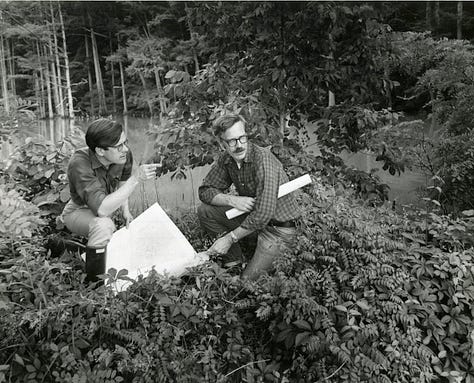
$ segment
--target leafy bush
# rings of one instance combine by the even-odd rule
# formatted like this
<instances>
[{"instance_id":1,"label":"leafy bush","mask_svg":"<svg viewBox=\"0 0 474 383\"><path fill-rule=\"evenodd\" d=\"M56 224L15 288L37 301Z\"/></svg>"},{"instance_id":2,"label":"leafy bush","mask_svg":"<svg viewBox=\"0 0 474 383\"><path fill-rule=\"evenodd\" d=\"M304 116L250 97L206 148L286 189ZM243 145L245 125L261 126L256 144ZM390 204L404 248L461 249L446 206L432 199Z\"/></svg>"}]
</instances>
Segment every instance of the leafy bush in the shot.
<instances>
[{"instance_id":1,"label":"leafy bush","mask_svg":"<svg viewBox=\"0 0 474 383\"><path fill-rule=\"evenodd\" d=\"M34 233L39 229L44 222L40 217L39 209L33 204L24 200L16 190L7 190L3 184L0 184L0 217L2 217L0 224L0 256L8 254L11 247L20 241L27 238L31 238Z\"/></svg>"},{"instance_id":2,"label":"leafy bush","mask_svg":"<svg viewBox=\"0 0 474 383\"><path fill-rule=\"evenodd\" d=\"M46 141L43 137L27 138L24 144L17 148L11 156L7 165L7 170L11 178L16 184L16 188L23 194L24 198L31 201L48 213L59 213L69 198L69 192L66 172L67 168L67 163L75 148L84 145L83 134L78 128L72 132L72 134L56 145L50 142Z\"/></svg>"},{"instance_id":3,"label":"leafy bush","mask_svg":"<svg viewBox=\"0 0 474 383\"><path fill-rule=\"evenodd\" d=\"M458 213L463 210L472 209L472 189L474 185L473 139L474 125L472 102L474 94L473 68L474 50L472 44L466 41L445 39L436 40L426 34L412 33L394 34L394 46L397 52L397 59L391 63L393 71L409 79L415 84L407 91L409 98L419 98L423 95L429 98L424 106L430 113L424 126L419 124L412 125L411 141L402 142L398 139L407 126L402 124L394 128L392 134L397 141L398 146L404 146L404 152L408 152L414 166L418 166L441 178L444 182L441 200L446 211Z\"/></svg>"},{"instance_id":4,"label":"leafy bush","mask_svg":"<svg viewBox=\"0 0 474 383\"><path fill-rule=\"evenodd\" d=\"M442 193L440 202L443 202L450 211L458 212L461 210L474 209L474 201L472 197L472 193L474 186L474 125L470 132L454 136L443 137L442 143L438 143L434 155L433 164L438 174L443 180Z\"/></svg>"},{"instance_id":5,"label":"leafy bush","mask_svg":"<svg viewBox=\"0 0 474 383\"><path fill-rule=\"evenodd\" d=\"M0 275L0 358L4 363L0 372L14 381L43 380L47 381L136 382L304 382L308 381L349 382L428 382L446 378L472 379L469 333L473 323L472 250L461 233L472 231L472 217L468 211L465 221L432 220L430 243L426 242L423 217L412 217L411 221L391 210L367 207L343 189L324 186L318 183L300 196L303 212L296 250L277 260L275 273L256 282L241 281L235 271L222 269L212 262L194 268L180 278L171 278L153 273L133 284L127 291L114 295L109 288L95 290L83 284L84 276L80 262L67 252L59 259L49 260L39 244L13 251L8 264ZM185 216L179 224L198 251L207 247L192 216ZM126 273L111 271L109 279L126 278ZM444 233L450 234L458 233L453 241Z\"/></svg>"}]
</instances>

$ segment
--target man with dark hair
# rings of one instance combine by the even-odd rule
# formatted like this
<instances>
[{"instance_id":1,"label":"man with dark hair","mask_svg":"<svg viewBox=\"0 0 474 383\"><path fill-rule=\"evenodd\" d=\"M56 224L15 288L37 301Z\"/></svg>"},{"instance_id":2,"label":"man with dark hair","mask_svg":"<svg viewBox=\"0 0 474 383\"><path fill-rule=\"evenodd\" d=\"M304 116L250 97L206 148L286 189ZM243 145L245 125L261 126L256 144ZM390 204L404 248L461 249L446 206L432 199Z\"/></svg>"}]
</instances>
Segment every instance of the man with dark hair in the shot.
<instances>
[{"instance_id":1,"label":"man with dark hair","mask_svg":"<svg viewBox=\"0 0 474 383\"><path fill-rule=\"evenodd\" d=\"M198 216L202 227L208 232L215 234L227 233L215 241L208 251L211 254L224 255L224 264L242 260L242 253L238 241L254 232L258 233L257 247L252 258L241 276L253 279L257 278L261 272L269 271L276 256L292 246L296 236L295 221L300 215L294 196L289 194L278 199L278 189L281 184L289 181L281 163L271 152L248 141L244 119L237 115L229 114L217 118L213 125L215 134L224 153L220 156L207 175L199 189L199 198L203 203L198 209ZM232 207L247 213L229 220L224 213ZM239 195L230 195L225 192L233 183Z\"/></svg>"},{"instance_id":2,"label":"man with dark hair","mask_svg":"<svg viewBox=\"0 0 474 383\"><path fill-rule=\"evenodd\" d=\"M88 147L78 149L72 156L69 162L67 172L69 183L71 199L66 205L61 216L62 221L71 232L88 238L86 250L86 270L88 281L97 281L97 275L105 273L106 247L116 228L110 216L120 208L127 226L133 218L129 210L128 199L138 184L154 177L156 173L157 164L148 164L139 166L133 171L133 159L132 154L127 145L127 138L121 124L108 119L99 119L92 122L88 127L85 138Z\"/></svg>"}]
</instances>

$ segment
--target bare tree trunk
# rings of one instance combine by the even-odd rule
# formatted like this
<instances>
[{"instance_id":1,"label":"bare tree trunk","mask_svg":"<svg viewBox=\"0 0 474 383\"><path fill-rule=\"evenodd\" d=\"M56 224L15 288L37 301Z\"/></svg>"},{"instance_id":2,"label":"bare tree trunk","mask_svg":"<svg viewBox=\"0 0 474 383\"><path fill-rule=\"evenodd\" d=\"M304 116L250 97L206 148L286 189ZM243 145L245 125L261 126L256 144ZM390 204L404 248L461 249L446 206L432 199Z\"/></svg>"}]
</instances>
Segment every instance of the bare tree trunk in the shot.
<instances>
[{"instance_id":1,"label":"bare tree trunk","mask_svg":"<svg viewBox=\"0 0 474 383\"><path fill-rule=\"evenodd\" d=\"M68 56L67 49L67 45L63 17L60 4L58 1L59 15L62 35L64 60L65 68L66 84L68 99L68 112L69 118L74 119L74 109L72 91L70 77L70 72Z\"/></svg>"},{"instance_id":2,"label":"bare tree trunk","mask_svg":"<svg viewBox=\"0 0 474 383\"><path fill-rule=\"evenodd\" d=\"M9 61L8 59L10 78L10 88L13 96L17 95L16 94L16 83L14 75L15 73L14 49L13 41L11 41L9 45L7 42Z\"/></svg>"},{"instance_id":3,"label":"bare tree trunk","mask_svg":"<svg viewBox=\"0 0 474 383\"><path fill-rule=\"evenodd\" d=\"M463 12L463 3L462 1L458 1L457 4L457 39L462 39L462 30Z\"/></svg>"},{"instance_id":4,"label":"bare tree trunk","mask_svg":"<svg viewBox=\"0 0 474 383\"><path fill-rule=\"evenodd\" d=\"M125 116L128 112L127 99L125 86L124 75L123 65L121 61L119 61L119 65L121 82L122 93L123 103L123 114L125 114Z\"/></svg>"},{"instance_id":5,"label":"bare tree trunk","mask_svg":"<svg viewBox=\"0 0 474 383\"><path fill-rule=\"evenodd\" d=\"M197 44L197 35L194 30L193 26L191 22L190 11L186 1L185 3L186 21L190 35L190 39ZM194 45L193 43L192 50L193 58L195 66L195 72L196 74L199 70L199 63L196 50Z\"/></svg>"},{"instance_id":6,"label":"bare tree trunk","mask_svg":"<svg viewBox=\"0 0 474 383\"><path fill-rule=\"evenodd\" d=\"M54 59L53 44L51 37L49 34L47 43L49 47L49 52L48 63L50 66L50 76L52 87L54 99L54 105L56 114L59 114L60 106L59 88L57 80L55 61Z\"/></svg>"},{"instance_id":7,"label":"bare tree trunk","mask_svg":"<svg viewBox=\"0 0 474 383\"><path fill-rule=\"evenodd\" d=\"M34 86L35 98L38 105L39 112L40 118L43 117L43 113L41 100L40 83L40 82L37 70L36 72L35 70L33 74L34 78Z\"/></svg>"},{"instance_id":8,"label":"bare tree trunk","mask_svg":"<svg viewBox=\"0 0 474 383\"><path fill-rule=\"evenodd\" d=\"M7 79L7 71L5 63L5 50L4 39L3 34L0 34L0 65L2 88L3 103L6 114L10 113L10 108L8 88ZM3 20L3 15L0 10L0 20L4 21Z\"/></svg>"},{"instance_id":9,"label":"bare tree trunk","mask_svg":"<svg viewBox=\"0 0 474 383\"><path fill-rule=\"evenodd\" d=\"M336 106L335 105L335 95L330 89L328 92L328 107Z\"/></svg>"},{"instance_id":10,"label":"bare tree trunk","mask_svg":"<svg viewBox=\"0 0 474 383\"><path fill-rule=\"evenodd\" d=\"M99 115L103 115L107 112L105 96L101 70L100 66L98 50L94 31L91 25L90 33L91 33L92 50L94 66L96 78L96 82L99 101Z\"/></svg>"},{"instance_id":11,"label":"bare tree trunk","mask_svg":"<svg viewBox=\"0 0 474 383\"><path fill-rule=\"evenodd\" d=\"M112 88L113 108L113 114L117 113L116 93L115 82L115 70L113 61L110 61L111 78L112 84ZM112 43L112 37L110 33L109 35L109 43L110 51L112 54L113 50Z\"/></svg>"},{"instance_id":12,"label":"bare tree trunk","mask_svg":"<svg viewBox=\"0 0 474 383\"><path fill-rule=\"evenodd\" d=\"M61 72L60 57L59 53L56 26L52 3L50 1L50 8L52 23L52 29L54 54L55 62L57 77L57 82L58 96L59 102L57 106L57 110L60 117L65 117L64 99L63 95L62 78Z\"/></svg>"},{"instance_id":13,"label":"bare tree trunk","mask_svg":"<svg viewBox=\"0 0 474 383\"><path fill-rule=\"evenodd\" d=\"M48 56L46 52L46 48L43 47L43 57L45 61L44 72L47 91L47 93L48 115L49 119L54 119L54 115L52 98L51 85L51 78L49 70L49 61Z\"/></svg>"},{"instance_id":14,"label":"bare tree trunk","mask_svg":"<svg viewBox=\"0 0 474 383\"><path fill-rule=\"evenodd\" d=\"M146 83L146 81L143 74L140 72L138 73L144 89L146 101L148 105L150 113L150 116L153 116L153 105Z\"/></svg>"},{"instance_id":15,"label":"bare tree trunk","mask_svg":"<svg viewBox=\"0 0 474 383\"><path fill-rule=\"evenodd\" d=\"M93 81L91 69L90 61L89 43L87 34L85 34L85 41L86 59L87 63L88 79L89 89L90 101L91 115L95 117L95 111L93 93Z\"/></svg>"},{"instance_id":16,"label":"bare tree trunk","mask_svg":"<svg viewBox=\"0 0 474 383\"><path fill-rule=\"evenodd\" d=\"M39 82L39 96L38 101L40 109L40 117L45 119L46 115L44 96L44 78L43 74L42 57L38 40L36 43L36 50L38 58L38 62Z\"/></svg>"},{"instance_id":17,"label":"bare tree trunk","mask_svg":"<svg viewBox=\"0 0 474 383\"><path fill-rule=\"evenodd\" d=\"M426 2L426 26L427 30L432 30L432 7L431 0L430 0Z\"/></svg>"},{"instance_id":18,"label":"bare tree trunk","mask_svg":"<svg viewBox=\"0 0 474 383\"><path fill-rule=\"evenodd\" d=\"M167 106L166 102L163 88L160 77L159 72L157 68L156 67L154 71L156 84L159 96L160 108L160 120L164 114L168 113L167 112Z\"/></svg>"},{"instance_id":19,"label":"bare tree trunk","mask_svg":"<svg viewBox=\"0 0 474 383\"><path fill-rule=\"evenodd\" d=\"M434 13L435 27L438 28L440 24L440 13L439 15L440 9L439 0L435 0L435 9Z\"/></svg>"}]
</instances>

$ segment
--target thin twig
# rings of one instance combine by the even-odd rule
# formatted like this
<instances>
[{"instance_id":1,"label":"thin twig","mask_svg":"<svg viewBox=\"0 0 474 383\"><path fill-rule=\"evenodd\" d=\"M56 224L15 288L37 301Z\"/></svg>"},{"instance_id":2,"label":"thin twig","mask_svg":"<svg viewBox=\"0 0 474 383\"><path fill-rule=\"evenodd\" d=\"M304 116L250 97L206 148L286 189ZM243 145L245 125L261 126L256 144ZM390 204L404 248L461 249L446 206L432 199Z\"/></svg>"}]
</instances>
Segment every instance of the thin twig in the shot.
<instances>
[{"instance_id":1,"label":"thin twig","mask_svg":"<svg viewBox=\"0 0 474 383\"><path fill-rule=\"evenodd\" d=\"M269 361L272 359L264 359L266 360L262 360L250 362L246 364L235 369L229 373L224 376L227 377L231 375L239 370L244 368L253 364L256 364Z\"/></svg>"},{"instance_id":2,"label":"thin twig","mask_svg":"<svg viewBox=\"0 0 474 383\"><path fill-rule=\"evenodd\" d=\"M336 375L339 370L342 369L342 368L345 364L347 362L343 362L341 366L336 369L332 374L324 378L324 380L328 380L335 375Z\"/></svg>"}]
</instances>

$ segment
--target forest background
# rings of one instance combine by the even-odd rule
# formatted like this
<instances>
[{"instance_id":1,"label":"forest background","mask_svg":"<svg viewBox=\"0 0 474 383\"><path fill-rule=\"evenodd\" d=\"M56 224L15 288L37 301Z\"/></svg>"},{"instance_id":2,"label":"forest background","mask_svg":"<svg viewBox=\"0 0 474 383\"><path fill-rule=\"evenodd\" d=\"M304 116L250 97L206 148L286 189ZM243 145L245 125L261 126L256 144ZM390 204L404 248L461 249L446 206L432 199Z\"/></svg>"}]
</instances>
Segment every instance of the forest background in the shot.
<instances>
[{"instance_id":1,"label":"forest background","mask_svg":"<svg viewBox=\"0 0 474 383\"><path fill-rule=\"evenodd\" d=\"M0 3L1 144L15 147L0 169L1 252L0 295L1 324L0 381L231 381L242 382L365 381L384 382L473 381L473 298L474 159L473 68L474 5L470 2L4 2ZM114 296L108 288L93 289L83 284L82 264L73 250L54 255L44 242L62 230L54 221L68 197L65 163L76 146L83 144L81 132L71 128L59 144L25 134L42 119L69 121L99 116L135 115L152 117L148 134L155 150L148 160L163 162L163 170L181 178L187 169L211 163L219 151L209 128L214 118L227 111L239 112L247 118L253 141L270 146L292 177L309 172L315 182L297 197L304 208L297 248L276 263L276 273L253 283L239 281L238 271L221 269L211 262L178 279L153 274L140 280L127 291ZM373 174L346 167L338 153L373 151L384 170L394 175L416 167L431 178L416 209L387 205L388 188ZM198 251L210 242L200 233L192 213L174 219ZM316 136L321 151L317 156L303 150L310 136ZM107 277L108 285L116 278L126 278L126 271L111 271Z\"/></svg>"}]
</instances>

